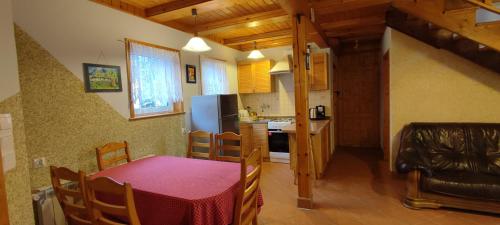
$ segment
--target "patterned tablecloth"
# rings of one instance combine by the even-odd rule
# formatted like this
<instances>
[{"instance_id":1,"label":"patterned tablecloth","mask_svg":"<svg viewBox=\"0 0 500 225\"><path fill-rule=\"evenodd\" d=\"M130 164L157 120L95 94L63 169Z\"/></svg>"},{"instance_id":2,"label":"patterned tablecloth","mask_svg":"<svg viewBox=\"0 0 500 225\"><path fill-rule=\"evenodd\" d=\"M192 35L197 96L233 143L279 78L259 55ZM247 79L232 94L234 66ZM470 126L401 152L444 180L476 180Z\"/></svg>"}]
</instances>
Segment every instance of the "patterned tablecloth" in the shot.
<instances>
[{"instance_id":1,"label":"patterned tablecloth","mask_svg":"<svg viewBox=\"0 0 500 225\"><path fill-rule=\"evenodd\" d=\"M240 164L236 163L162 156L157 156L136 161L99 172L92 177L107 176L117 181L131 183L134 190L134 197L138 214L142 225L225 225L232 224L235 199L239 188ZM261 193L258 202L259 206L264 205Z\"/></svg>"}]
</instances>

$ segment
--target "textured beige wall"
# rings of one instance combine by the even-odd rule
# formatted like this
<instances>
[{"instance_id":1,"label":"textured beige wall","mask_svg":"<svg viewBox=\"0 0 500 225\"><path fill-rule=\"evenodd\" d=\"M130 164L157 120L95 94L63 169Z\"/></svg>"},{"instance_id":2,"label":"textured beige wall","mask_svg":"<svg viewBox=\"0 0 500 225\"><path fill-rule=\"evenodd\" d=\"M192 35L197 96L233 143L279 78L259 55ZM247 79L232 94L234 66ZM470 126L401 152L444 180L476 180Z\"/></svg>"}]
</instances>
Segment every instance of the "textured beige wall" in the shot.
<instances>
[{"instance_id":1,"label":"textured beige wall","mask_svg":"<svg viewBox=\"0 0 500 225\"><path fill-rule=\"evenodd\" d=\"M82 62L115 65L121 66L122 77L126 75L126 63L123 43L118 41L126 38L130 38L173 48L180 49L184 46L192 35L127 13L116 10L88 0L45 0L41 1L25 0L12 0L14 21L18 25L79 79L83 81ZM228 65L229 80L234 81L236 77L235 60L240 51L224 46L218 43L207 40L208 44L212 47L211 51L201 53L205 56L227 60ZM193 94L199 95L199 84L186 84L185 79L185 64L197 65L199 75L199 53L181 51L181 60L185 106L186 112L189 112L190 99ZM105 93L97 93L100 97L124 117L129 117L128 100L128 85L126 79L122 79L123 92ZM191 118L187 113L185 119Z\"/></svg>"},{"instance_id":2,"label":"textured beige wall","mask_svg":"<svg viewBox=\"0 0 500 225\"><path fill-rule=\"evenodd\" d=\"M434 48L392 29L390 53L390 76L391 126L392 160L396 156L399 145L399 134L404 125L413 122L493 122L500 123L500 75L452 53Z\"/></svg>"},{"instance_id":3,"label":"textured beige wall","mask_svg":"<svg viewBox=\"0 0 500 225\"><path fill-rule=\"evenodd\" d=\"M126 140L130 143L132 159L149 154L158 154L181 155L185 154L185 141L180 132L184 122L183 115L141 120L130 122L102 99L98 95L84 92L83 83L74 75L24 32L16 28L16 40L19 62L19 71L22 95L27 147L30 158L46 157L49 165L65 166L74 170L81 169L88 172L96 171L95 147L99 146L112 141ZM48 167L40 169L31 169L31 187L34 188L50 185L49 172Z\"/></svg>"},{"instance_id":4,"label":"textured beige wall","mask_svg":"<svg viewBox=\"0 0 500 225\"><path fill-rule=\"evenodd\" d=\"M23 113L21 95L17 94L0 102L0 114L6 113L10 113L12 117L14 141L16 156L16 168L8 172L5 177L9 212L10 225L27 225L34 224L34 217L32 208L30 183L29 164L29 160L26 145L24 129Z\"/></svg>"}]
</instances>

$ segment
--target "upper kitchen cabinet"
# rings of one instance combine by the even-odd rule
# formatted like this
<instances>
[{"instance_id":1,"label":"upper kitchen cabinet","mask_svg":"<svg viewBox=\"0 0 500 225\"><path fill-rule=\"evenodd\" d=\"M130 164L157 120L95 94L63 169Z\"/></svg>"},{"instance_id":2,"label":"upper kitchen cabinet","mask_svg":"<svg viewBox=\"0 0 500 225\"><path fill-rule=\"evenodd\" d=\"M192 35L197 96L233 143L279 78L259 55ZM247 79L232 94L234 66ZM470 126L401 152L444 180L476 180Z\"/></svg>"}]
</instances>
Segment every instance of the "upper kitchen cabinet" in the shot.
<instances>
[{"instance_id":1,"label":"upper kitchen cabinet","mask_svg":"<svg viewBox=\"0 0 500 225\"><path fill-rule=\"evenodd\" d=\"M262 60L260 61L247 61L238 63L238 87L239 93L270 93L272 90L270 70L271 68L271 60Z\"/></svg>"},{"instance_id":2,"label":"upper kitchen cabinet","mask_svg":"<svg viewBox=\"0 0 500 225\"><path fill-rule=\"evenodd\" d=\"M326 53L314 53L311 58L312 70L311 70L309 79L310 85L310 90L315 91L324 90L328 90L329 87L328 82L328 54Z\"/></svg>"}]
</instances>

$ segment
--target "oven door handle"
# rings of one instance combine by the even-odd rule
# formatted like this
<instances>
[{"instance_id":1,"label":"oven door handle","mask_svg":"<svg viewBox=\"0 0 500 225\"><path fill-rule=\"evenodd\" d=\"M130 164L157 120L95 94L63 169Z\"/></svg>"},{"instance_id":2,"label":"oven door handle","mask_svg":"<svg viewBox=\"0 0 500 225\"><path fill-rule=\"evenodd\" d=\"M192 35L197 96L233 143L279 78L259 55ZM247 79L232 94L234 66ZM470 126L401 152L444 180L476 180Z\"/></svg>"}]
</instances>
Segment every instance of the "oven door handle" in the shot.
<instances>
[{"instance_id":1,"label":"oven door handle","mask_svg":"<svg viewBox=\"0 0 500 225\"><path fill-rule=\"evenodd\" d=\"M275 134L284 133L283 131L279 130L269 130L268 132L271 136L271 134Z\"/></svg>"}]
</instances>

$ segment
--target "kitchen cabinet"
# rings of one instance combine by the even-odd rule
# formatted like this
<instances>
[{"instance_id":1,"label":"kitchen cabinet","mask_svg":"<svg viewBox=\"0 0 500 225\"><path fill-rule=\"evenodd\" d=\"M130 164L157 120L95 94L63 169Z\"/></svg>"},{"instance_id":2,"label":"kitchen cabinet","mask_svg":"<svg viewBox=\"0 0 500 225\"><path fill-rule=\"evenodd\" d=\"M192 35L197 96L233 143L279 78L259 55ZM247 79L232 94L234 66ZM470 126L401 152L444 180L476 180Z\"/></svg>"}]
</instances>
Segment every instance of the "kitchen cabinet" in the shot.
<instances>
[{"instance_id":1,"label":"kitchen cabinet","mask_svg":"<svg viewBox=\"0 0 500 225\"><path fill-rule=\"evenodd\" d=\"M269 161L269 155L268 134L268 130L267 123L256 123L246 122L244 123L240 123L240 135L242 135L243 146L244 156L247 156L252 150L256 148L261 148L262 154L264 161Z\"/></svg>"},{"instance_id":2,"label":"kitchen cabinet","mask_svg":"<svg viewBox=\"0 0 500 225\"><path fill-rule=\"evenodd\" d=\"M262 60L260 61L247 61L238 63L238 87L239 93L270 93L272 90L271 77L270 73L271 65L271 60Z\"/></svg>"},{"instance_id":3,"label":"kitchen cabinet","mask_svg":"<svg viewBox=\"0 0 500 225\"><path fill-rule=\"evenodd\" d=\"M328 90L329 87L328 82L328 54L326 53L315 53L311 55L311 70L309 74L309 78L310 90L315 91L324 90Z\"/></svg>"},{"instance_id":4,"label":"kitchen cabinet","mask_svg":"<svg viewBox=\"0 0 500 225\"><path fill-rule=\"evenodd\" d=\"M316 121L310 121L310 144L311 148L310 155L313 157L310 157L311 161L311 169L315 172L311 175L315 179L321 179L326 169L328 164L332 158L333 151L332 144L330 141L330 126L331 120L318 120ZM296 133L296 124L292 124L283 128L283 132L288 133L289 137L290 155L290 166L294 173L297 179L297 156Z\"/></svg>"}]
</instances>

